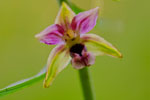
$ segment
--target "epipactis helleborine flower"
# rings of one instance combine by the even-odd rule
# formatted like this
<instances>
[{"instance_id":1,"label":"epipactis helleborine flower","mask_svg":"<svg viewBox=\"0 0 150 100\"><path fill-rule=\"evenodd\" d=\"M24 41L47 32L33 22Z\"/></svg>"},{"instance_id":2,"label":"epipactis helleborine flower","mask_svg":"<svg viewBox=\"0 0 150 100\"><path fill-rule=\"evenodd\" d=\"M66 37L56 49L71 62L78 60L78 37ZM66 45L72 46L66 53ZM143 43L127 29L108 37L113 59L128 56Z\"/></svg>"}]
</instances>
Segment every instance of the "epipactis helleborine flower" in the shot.
<instances>
[{"instance_id":1,"label":"epipactis helleborine flower","mask_svg":"<svg viewBox=\"0 0 150 100\"><path fill-rule=\"evenodd\" d=\"M93 29L96 24L96 23L98 16L99 11L99 7L97 7L88 11L82 12L76 15L66 3L62 3L62 5L58 14L55 21L55 24L48 26L45 30L35 36L42 42L48 45L57 45L52 51L49 56L47 64L47 68L46 77L44 83L44 87L49 87L49 86L60 71L61 72L71 61L72 66L76 69L81 69L90 65L94 64L95 60L95 56L99 55L104 54L116 57L122 57L121 53L113 46L108 42L101 37L96 35L97 34L84 34L86 33Z\"/></svg>"}]
</instances>

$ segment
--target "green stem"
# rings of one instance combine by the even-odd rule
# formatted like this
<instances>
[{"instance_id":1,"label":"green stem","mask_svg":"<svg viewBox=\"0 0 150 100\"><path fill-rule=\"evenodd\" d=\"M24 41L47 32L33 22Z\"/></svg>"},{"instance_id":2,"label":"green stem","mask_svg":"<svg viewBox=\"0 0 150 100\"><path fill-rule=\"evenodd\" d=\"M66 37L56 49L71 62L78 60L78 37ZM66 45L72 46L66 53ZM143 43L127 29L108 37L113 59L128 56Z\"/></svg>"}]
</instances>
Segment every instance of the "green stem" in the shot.
<instances>
[{"instance_id":1,"label":"green stem","mask_svg":"<svg viewBox=\"0 0 150 100\"><path fill-rule=\"evenodd\" d=\"M84 98L84 100L96 100L95 97L95 93L94 93L92 81L90 75L89 69L86 67L84 68L79 70L79 72L80 80L83 92Z\"/></svg>"}]
</instances>

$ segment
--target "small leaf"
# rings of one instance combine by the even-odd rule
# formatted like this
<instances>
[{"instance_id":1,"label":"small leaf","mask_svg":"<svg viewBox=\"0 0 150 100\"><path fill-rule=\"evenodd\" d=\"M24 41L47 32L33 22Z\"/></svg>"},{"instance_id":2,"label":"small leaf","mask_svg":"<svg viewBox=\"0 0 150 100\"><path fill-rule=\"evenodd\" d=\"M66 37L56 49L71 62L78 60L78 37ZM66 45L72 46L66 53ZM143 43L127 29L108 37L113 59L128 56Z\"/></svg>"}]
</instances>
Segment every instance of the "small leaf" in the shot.
<instances>
[{"instance_id":1,"label":"small leaf","mask_svg":"<svg viewBox=\"0 0 150 100\"><path fill-rule=\"evenodd\" d=\"M41 72L34 76L23 80L17 82L6 87L2 89L0 89L0 97L4 96L8 94L10 94L22 89L31 85L43 79L44 79L46 71L44 67L44 71L43 69Z\"/></svg>"},{"instance_id":2,"label":"small leaf","mask_svg":"<svg viewBox=\"0 0 150 100\"><path fill-rule=\"evenodd\" d=\"M122 56L120 52L111 44L105 40L101 37L97 35L93 34L86 34L81 37L83 42L83 44L84 42L89 52L90 51L92 52L96 55L104 54L108 55L121 58Z\"/></svg>"}]
</instances>

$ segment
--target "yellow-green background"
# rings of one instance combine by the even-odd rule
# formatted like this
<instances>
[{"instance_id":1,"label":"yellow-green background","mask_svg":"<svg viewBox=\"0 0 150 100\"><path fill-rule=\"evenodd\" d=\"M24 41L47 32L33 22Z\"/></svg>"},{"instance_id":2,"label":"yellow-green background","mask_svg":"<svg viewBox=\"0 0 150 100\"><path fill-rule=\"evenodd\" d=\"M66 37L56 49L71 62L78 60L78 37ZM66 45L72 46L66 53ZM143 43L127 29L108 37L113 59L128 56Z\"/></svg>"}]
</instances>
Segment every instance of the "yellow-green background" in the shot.
<instances>
[{"instance_id":1,"label":"yellow-green background","mask_svg":"<svg viewBox=\"0 0 150 100\"><path fill-rule=\"evenodd\" d=\"M102 36L116 46L121 51L123 55L123 59L118 59L106 56L101 56L96 58L95 66L94 64L91 68L91 72L93 77L97 98L97 100L150 100L150 84L149 80L150 76L150 22L150 0L120 0L120 2L115 2L111 0L72 0L75 4L85 9L89 9L96 6L100 4L102 13L100 14L102 20L100 24L99 23L100 28L96 28L90 31L98 34ZM56 0L0 0L0 89L12 83L22 79L27 78L39 72L43 67L46 63L49 53L54 46L49 46L39 43L33 36L43 30L44 28L53 23L59 9L58 5ZM82 100L82 94L78 77L78 72L69 65L56 79L51 87L45 90L42 85L42 81L29 87L17 92L4 97L0 98L0 100Z\"/></svg>"}]
</instances>

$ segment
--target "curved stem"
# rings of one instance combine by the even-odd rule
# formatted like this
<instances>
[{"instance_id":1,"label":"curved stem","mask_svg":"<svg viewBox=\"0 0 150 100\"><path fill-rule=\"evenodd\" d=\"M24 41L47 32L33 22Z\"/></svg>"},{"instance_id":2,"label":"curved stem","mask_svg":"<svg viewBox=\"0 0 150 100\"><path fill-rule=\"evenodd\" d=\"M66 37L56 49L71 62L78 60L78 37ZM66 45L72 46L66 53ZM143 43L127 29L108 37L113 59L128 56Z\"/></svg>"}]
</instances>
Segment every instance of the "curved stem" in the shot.
<instances>
[{"instance_id":1,"label":"curved stem","mask_svg":"<svg viewBox=\"0 0 150 100\"><path fill-rule=\"evenodd\" d=\"M84 68L79 70L79 75L81 84L84 97L84 100L97 100L95 98L95 94L93 88L92 81L90 75L89 69L86 67Z\"/></svg>"}]
</instances>

